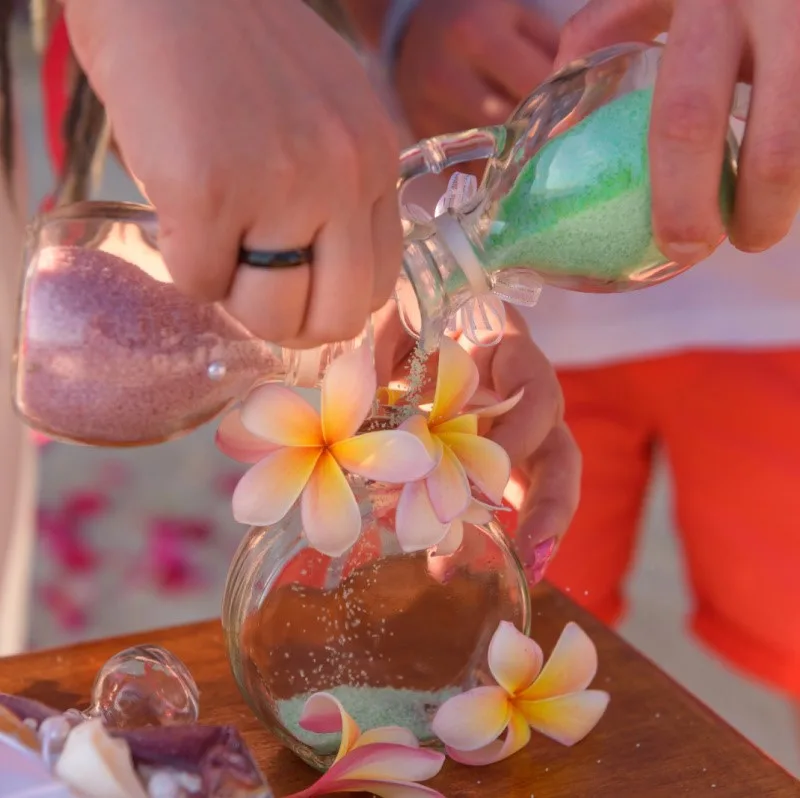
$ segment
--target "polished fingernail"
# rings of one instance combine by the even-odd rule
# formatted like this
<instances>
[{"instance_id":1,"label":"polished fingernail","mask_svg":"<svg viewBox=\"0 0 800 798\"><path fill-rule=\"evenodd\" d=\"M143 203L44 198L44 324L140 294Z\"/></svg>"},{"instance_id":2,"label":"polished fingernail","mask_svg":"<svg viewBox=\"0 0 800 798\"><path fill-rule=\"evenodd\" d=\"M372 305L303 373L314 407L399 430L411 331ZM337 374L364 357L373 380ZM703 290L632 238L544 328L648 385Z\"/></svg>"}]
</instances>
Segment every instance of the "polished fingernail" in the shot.
<instances>
[{"instance_id":1,"label":"polished fingernail","mask_svg":"<svg viewBox=\"0 0 800 798\"><path fill-rule=\"evenodd\" d=\"M543 577L547 567L555 551L557 543L557 537L552 537L536 545L533 549L530 558L528 558L526 566L526 573L531 584L537 584Z\"/></svg>"}]
</instances>

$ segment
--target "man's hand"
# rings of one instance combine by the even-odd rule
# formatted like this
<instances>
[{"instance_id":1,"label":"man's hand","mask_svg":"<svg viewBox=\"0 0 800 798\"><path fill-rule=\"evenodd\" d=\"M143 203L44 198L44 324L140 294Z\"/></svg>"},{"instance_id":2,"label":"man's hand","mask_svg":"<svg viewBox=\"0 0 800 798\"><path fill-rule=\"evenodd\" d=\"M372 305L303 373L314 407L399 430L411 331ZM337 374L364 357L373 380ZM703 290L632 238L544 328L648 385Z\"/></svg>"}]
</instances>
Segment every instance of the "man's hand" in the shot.
<instances>
[{"instance_id":1,"label":"man's hand","mask_svg":"<svg viewBox=\"0 0 800 798\"><path fill-rule=\"evenodd\" d=\"M581 457L576 444L563 419L563 396L552 366L532 340L523 319L515 309L507 307L506 334L496 347L476 347L462 338L460 342L470 353L480 372L480 387L489 390L503 401L524 389L522 400L509 412L495 419L486 436L503 446L509 455L514 471L505 498L520 511L516 540L517 549L531 582L539 580L561 537L565 534L577 507L580 487ZM405 379L408 373L408 357L414 343L401 328L395 308L388 307L376 317L377 364L380 384L386 385L390 379Z\"/></svg>"},{"instance_id":2,"label":"man's hand","mask_svg":"<svg viewBox=\"0 0 800 798\"><path fill-rule=\"evenodd\" d=\"M398 160L397 134L357 57L342 40L298 0L199 2L192 0L65 0L66 18L76 55L106 108L124 160L160 214L160 248L177 287L202 300L224 302L233 315L264 339L300 347L353 337L361 330L371 311L383 305L391 294L401 262L401 231L395 186ZM313 265L271 270L237 266L239 246L273 251L314 244Z\"/></svg>"},{"instance_id":3,"label":"man's hand","mask_svg":"<svg viewBox=\"0 0 800 798\"><path fill-rule=\"evenodd\" d=\"M730 237L733 244L744 251L763 251L785 237L800 207L800 94L797 90L797 75L800 68L800 4L797 0L593 0L570 21L563 32L558 64L610 44L633 40L649 40L668 30L669 37L656 89L650 138L655 233L665 254L680 263L694 263L708 255L724 233L717 200L725 137L737 80L753 83L752 99L739 165L739 180Z\"/></svg>"},{"instance_id":4,"label":"man's hand","mask_svg":"<svg viewBox=\"0 0 800 798\"><path fill-rule=\"evenodd\" d=\"M418 137L427 137L474 127L505 122L519 102L550 74L558 45L558 31L549 20L526 6L522 0L423 0L410 19L407 31L401 43L394 73L396 88L413 131Z\"/></svg>"}]
</instances>

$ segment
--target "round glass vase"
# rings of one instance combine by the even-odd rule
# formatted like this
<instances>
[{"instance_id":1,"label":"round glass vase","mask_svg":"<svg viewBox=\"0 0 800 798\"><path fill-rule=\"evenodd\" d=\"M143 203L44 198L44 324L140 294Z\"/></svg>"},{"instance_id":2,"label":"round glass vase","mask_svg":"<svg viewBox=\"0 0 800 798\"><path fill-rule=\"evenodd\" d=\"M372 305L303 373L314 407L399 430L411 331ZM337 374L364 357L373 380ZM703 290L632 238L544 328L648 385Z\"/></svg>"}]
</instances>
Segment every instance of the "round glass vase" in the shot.
<instances>
[{"instance_id":1,"label":"round glass vase","mask_svg":"<svg viewBox=\"0 0 800 798\"><path fill-rule=\"evenodd\" d=\"M451 696L485 683L493 683L487 668L488 644L500 621L510 621L526 634L530 632L530 598L523 568L498 523L479 526L465 523L462 541L454 551L439 554L433 549L412 553L402 552L393 529L400 488L351 481L362 512L362 535L345 555L333 559L311 548L304 537L299 506L295 506L279 525L252 528L240 546L229 571L223 608L223 624L228 654L238 687L258 719L301 759L319 770L330 766L338 748L339 736L312 734L301 729L299 720L306 698L321 691L334 694L363 730L395 724L412 730L424 746L437 744L429 726L439 706Z\"/></svg>"}]
</instances>

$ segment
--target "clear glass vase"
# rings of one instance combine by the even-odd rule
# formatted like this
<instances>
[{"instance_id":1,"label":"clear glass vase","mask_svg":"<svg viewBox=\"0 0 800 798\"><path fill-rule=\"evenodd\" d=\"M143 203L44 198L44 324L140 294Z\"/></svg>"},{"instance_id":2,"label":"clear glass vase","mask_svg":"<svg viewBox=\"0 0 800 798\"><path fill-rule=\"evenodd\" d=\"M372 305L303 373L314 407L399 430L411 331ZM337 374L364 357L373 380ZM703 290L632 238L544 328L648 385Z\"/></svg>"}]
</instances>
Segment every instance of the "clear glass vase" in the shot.
<instances>
[{"instance_id":1,"label":"clear glass vase","mask_svg":"<svg viewBox=\"0 0 800 798\"><path fill-rule=\"evenodd\" d=\"M512 303L533 305L543 284L584 292L610 293L640 289L669 280L695 264L674 264L660 252L653 235L648 146L651 100L663 52L662 44L623 44L599 51L566 67L536 89L517 109L507 124L434 137L402 153L400 195L411 181L472 161L488 161L479 190L460 207L451 201L432 219L425 214L407 213L404 271L397 293L402 318L410 332L419 336L425 349L436 349L448 319L469 300L491 292ZM730 217L735 189L738 144L730 128L718 196L724 222Z\"/></svg>"},{"instance_id":2,"label":"clear glass vase","mask_svg":"<svg viewBox=\"0 0 800 798\"><path fill-rule=\"evenodd\" d=\"M453 552L437 554L436 549L408 554L400 550L394 531L394 517L400 488L352 482L362 511L362 534L355 546L339 559L324 556L306 544L299 510L296 506L279 525L250 529L229 570L223 609L223 625L233 674L246 701L265 727L309 764L322 770L331 764L338 748L338 735L315 735L300 728L299 719L306 698L322 690L334 694L363 730L395 724L411 729L424 745L436 744L429 727L436 710L448 697L492 680L486 668L488 644L500 621L510 621L527 634L530 630L530 602L524 571L500 527L494 521L485 526L465 524L462 542Z\"/></svg>"}]
</instances>

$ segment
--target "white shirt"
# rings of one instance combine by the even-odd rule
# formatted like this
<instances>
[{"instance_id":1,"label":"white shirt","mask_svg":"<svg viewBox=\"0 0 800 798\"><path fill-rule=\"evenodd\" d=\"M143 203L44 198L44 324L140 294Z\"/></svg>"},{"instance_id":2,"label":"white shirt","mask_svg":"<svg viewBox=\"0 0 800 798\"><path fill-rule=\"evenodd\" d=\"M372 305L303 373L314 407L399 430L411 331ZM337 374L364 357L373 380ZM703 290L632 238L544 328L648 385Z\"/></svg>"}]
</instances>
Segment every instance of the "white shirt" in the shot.
<instances>
[{"instance_id":1,"label":"white shirt","mask_svg":"<svg viewBox=\"0 0 800 798\"><path fill-rule=\"evenodd\" d=\"M640 358L662 353L701 348L725 348L744 349L800 346L800 223L796 222L788 238L766 253L750 255L739 252L726 242L708 259L684 274L664 284L631 293L611 295L581 294L546 287L538 306L524 311L534 339L552 361L559 366L584 366ZM548 16L561 25L584 4L583 0L527 0Z\"/></svg>"}]
</instances>

